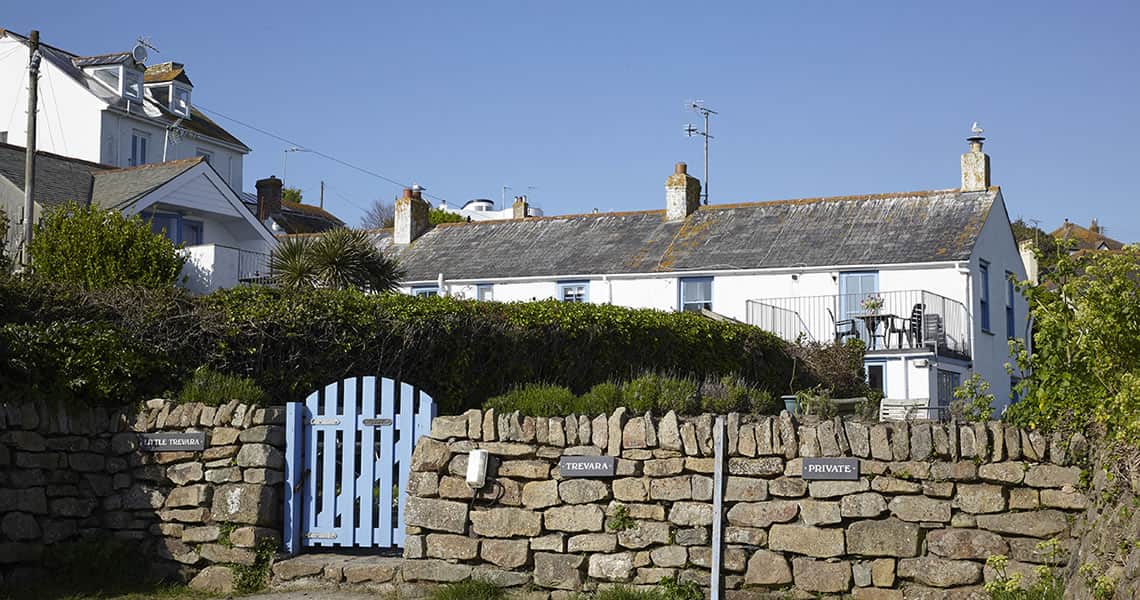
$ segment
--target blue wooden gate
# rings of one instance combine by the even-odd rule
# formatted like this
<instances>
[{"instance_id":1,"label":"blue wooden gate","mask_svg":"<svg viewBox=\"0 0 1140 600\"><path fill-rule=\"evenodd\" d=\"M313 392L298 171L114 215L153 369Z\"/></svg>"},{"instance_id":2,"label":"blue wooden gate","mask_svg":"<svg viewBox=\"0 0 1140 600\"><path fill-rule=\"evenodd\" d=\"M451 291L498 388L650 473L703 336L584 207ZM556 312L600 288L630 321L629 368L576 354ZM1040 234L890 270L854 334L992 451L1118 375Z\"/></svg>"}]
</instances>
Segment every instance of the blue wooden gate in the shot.
<instances>
[{"instance_id":1,"label":"blue wooden gate","mask_svg":"<svg viewBox=\"0 0 1140 600\"><path fill-rule=\"evenodd\" d=\"M404 540L403 518L412 451L416 440L429 432L436 409L434 401L425 393L409 385L386 378L365 376L346 379L311 393L304 403L288 403L286 410L286 446L284 543L287 553L297 553L304 547L402 547Z\"/></svg>"}]
</instances>

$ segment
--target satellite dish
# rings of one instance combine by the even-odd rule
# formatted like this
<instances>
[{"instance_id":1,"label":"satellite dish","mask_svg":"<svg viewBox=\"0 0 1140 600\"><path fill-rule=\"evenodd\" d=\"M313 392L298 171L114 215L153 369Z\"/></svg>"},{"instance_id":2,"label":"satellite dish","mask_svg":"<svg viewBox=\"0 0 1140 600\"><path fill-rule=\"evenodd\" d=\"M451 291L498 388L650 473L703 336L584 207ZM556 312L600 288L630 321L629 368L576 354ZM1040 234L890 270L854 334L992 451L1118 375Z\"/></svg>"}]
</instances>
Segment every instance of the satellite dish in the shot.
<instances>
[{"instance_id":1,"label":"satellite dish","mask_svg":"<svg viewBox=\"0 0 1140 600\"><path fill-rule=\"evenodd\" d=\"M148 58L148 52L146 47L141 43L135 45L131 52L133 58L136 62L145 64L145 63Z\"/></svg>"}]
</instances>

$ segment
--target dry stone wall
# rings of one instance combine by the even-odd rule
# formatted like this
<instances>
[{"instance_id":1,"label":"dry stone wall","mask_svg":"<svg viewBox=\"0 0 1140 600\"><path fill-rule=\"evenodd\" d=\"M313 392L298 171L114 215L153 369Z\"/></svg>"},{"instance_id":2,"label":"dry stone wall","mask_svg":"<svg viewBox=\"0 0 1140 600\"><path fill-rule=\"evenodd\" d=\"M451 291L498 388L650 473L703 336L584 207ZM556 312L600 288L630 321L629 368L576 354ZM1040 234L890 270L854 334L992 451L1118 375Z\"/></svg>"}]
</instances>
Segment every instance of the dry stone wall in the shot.
<instances>
[{"instance_id":1,"label":"dry stone wall","mask_svg":"<svg viewBox=\"0 0 1140 600\"><path fill-rule=\"evenodd\" d=\"M777 417L726 416L723 580L729 598L783 597L784 593L850 594L857 598L982 597L981 586L995 575L984 563L991 554L1009 555L1009 571L1032 579L1034 566L1052 560L1036 549L1040 541L1057 538L1062 561L1071 547L1072 516L1087 507L1077 463L1088 449L1083 436L1048 437L995 422L975 424L912 422L872 424L838 420L800 422L786 412ZM532 585L554 597L613 584L652 585L667 577L709 586L714 484L713 415L686 418L629 415L621 408L612 415L535 418L476 411L434 420L431 437L420 439L413 456L406 511L405 581L455 581L476 575L511 585ZM804 481L800 472L804 457L858 457L862 476L854 481ZM615 456L614 478L561 479L557 465L561 456ZM468 453L478 447L492 454L487 486L475 493L464 483Z\"/></svg>"},{"instance_id":2,"label":"dry stone wall","mask_svg":"<svg viewBox=\"0 0 1140 600\"><path fill-rule=\"evenodd\" d=\"M233 565L254 565L257 542L267 538L279 539L283 481L284 409L255 407L233 402L217 407L155 399L135 411L109 411L101 408L61 412L30 403L0 403L0 584L16 586L48 577L42 560L55 546L94 536L111 535L137 543L156 575L195 578L195 586L221 590L233 585ZM153 432L205 432L206 443L203 451L150 452L139 449L139 434Z\"/></svg>"}]
</instances>

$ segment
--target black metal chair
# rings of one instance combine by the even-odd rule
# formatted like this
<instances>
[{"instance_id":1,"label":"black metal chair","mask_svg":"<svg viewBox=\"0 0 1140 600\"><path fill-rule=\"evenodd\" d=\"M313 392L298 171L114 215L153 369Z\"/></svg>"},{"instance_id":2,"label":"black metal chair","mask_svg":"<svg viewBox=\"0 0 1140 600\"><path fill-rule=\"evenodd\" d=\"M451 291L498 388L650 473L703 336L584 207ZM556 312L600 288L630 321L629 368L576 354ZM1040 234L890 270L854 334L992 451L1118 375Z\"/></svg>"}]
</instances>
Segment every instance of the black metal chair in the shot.
<instances>
[{"instance_id":1,"label":"black metal chair","mask_svg":"<svg viewBox=\"0 0 1140 600\"><path fill-rule=\"evenodd\" d=\"M827 311L830 317L833 322L835 339L835 343L842 343L847 337L858 337L855 323L853 319L848 319L836 320L833 312L828 307Z\"/></svg>"}]
</instances>

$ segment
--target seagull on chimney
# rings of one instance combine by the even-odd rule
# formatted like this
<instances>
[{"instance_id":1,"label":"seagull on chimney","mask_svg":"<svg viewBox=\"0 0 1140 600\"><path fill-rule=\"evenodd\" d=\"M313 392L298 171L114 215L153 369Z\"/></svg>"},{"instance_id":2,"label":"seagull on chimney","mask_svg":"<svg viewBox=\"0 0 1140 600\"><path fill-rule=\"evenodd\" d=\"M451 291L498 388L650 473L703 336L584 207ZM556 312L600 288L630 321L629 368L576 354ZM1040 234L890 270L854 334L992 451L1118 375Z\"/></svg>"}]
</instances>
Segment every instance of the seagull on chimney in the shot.
<instances>
[{"instance_id":1,"label":"seagull on chimney","mask_svg":"<svg viewBox=\"0 0 1140 600\"><path fill-rule=\"evenodd\" d=\"M980 135L984 132L983 128L978 125L980 124L976 121L972 123L971 131L976 135Z\"/></svg>"}]
</instances>

